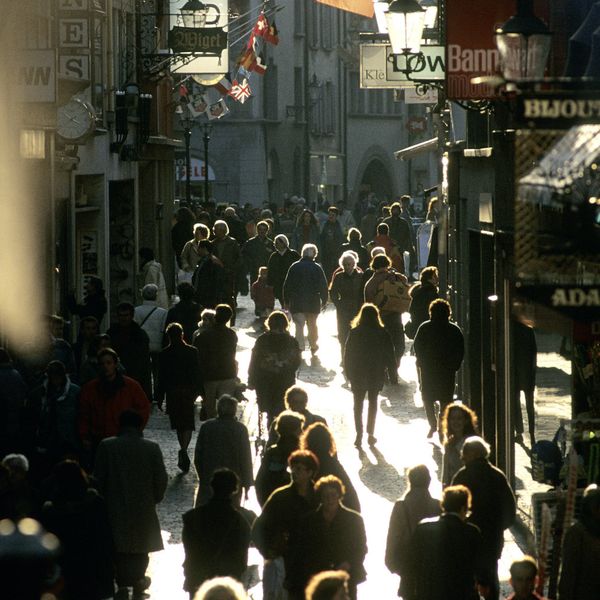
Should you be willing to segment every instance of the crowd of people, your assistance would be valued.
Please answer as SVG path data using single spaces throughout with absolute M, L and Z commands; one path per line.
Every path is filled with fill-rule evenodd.
M 194 465 L 200 483 L 193 508 L 183 514 L 184 588 L 195 599 L 245 598 L 244 584 L 249 586 L 248 549 L 252 543 L 264 557 L 263 596 L 266 600 L 356 599 L 359 584 L 366 579 L 367 536 L 356 489 L 338 457 L 335 436 L 325 419 L 309 410 L 309 394 L 295 382 L 307 343 L 313 361 L 319 361 L 319 315 L 330 301 L 335 305 L 341 369 L 353 394 L 356 447 L 377 445 L 375 430 L 379 394 L 385 385 L 397 386 L 406 336 L 412 339 L 430 438 L 437 434 L 444 450 L 441 501 L 430 497 L 431 474 L 423 464 L 408 470 L 409 491 L 392 509 L 385 552 L 386 567 L 401 577 L 398 594 L 406 600 L 498 600 L 498 565 L 506 531 L 516 516 L 515 496 L 504 474 L 490 463 L 490 446 L 479 435 L 477 414 L 454 398 L 455 376 L 463 361 L 464 341 L 460 328 L 453 322 L 450 304 L 438 294 L 438 270 L 433 263 L 418 271 L 414 227 L 409 215 L 408 196 L 386 208 L 362 203 L 353 214 L 343 206 L 323 207 L 315 213 L 298 202 L 288 224 L 266 209 L 244 222 L 230 205 L 219 215 L 180 209 L 172 234 L 178 269 L 178 302 L 169 308 L 163 272 L 151 249 L 141 249 L 141 304 L 119 303 L 112 323 L 101 333 L 107 307 L 101 280 L 91 277 L 82 304 L 71 295 L 67 308 L 81 319 L 76 343 L 66 342 L 62 316 L 48 316 L 43 347 L 33 356 L 0 348 L 1 451 L 0 482 L 0 517 L 19 525 L 0 529 L 0 569 L 3 563 L 3 537 L 35 535 L 25 519 L 36 519 L 60 541 L 60 577 L 30 577 L 13 597 L 40 598 L 40 589 L 64 599 L 143 599 L 151 582 L 146 574 L 150 553 L 163 548 L 157 509 L 169 482 L 161 447 L 142 436 L 153 405 L 166 413 L 179 445 L 177 464 L 183 475 Z M 252 351 L 247 381 L 266 420 L 260 466 L 254 475 L 249 430 L 236 418 L 245 387 L 237 363 L 236 302 L 238 294 L 252 294 L 259 333 Z M 566 536 L 561 600 L 595 597 L 591 573 L 582 573 L 575 555 L 598 552 L 600 525 L 600 491 L 591 485 L 584 497 L 584 516 Z M 537 565 L 527 556 L 511 568 L 515 600 L 534 600 Z M 254 485 L 261 512 L 257 515 L 241 505 Z M 188 450 L 198 421 L 200 425 L 192 460 Z M 362 423 L 367 398 L 366 428 Z

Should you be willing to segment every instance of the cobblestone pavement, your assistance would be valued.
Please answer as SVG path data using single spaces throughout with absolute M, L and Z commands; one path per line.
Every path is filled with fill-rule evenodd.
M 309 391 L 309 408 L 325 417 L 335 434 L 340 460 L 349 472 L 360 498 L 367 530 L 369 551 L 366 561 L 368 580 L 359 587 L 359 600 L 382 600 L 395 598 L 399 580 L 386 570 L 383 559 L 388 522 L 393 502 L 405 492 L 404 474 L 406 467 L 422 462 L 428 465 L 434 477 L 431 488 L 433 496 L 439 496 L 441 487 L 436 475 L 441 472 L 441 452 L 438 446 L 427 441 L 426 434 L 428 430 L 417 386 L 414 358 L 410 356 L 408 347 L 401 366 L 401 386 L 394 388 L 385 388 L 380 397 L 380 409 L 376 426 L 377 446 L 359 452 L 353 446 L 354 437 L 351 394 L 341 374 L 339 346 L 335 337 L 335 312 L 330 308 L 319 317 L 320 342 L 319 360 L 311 361 L 309 352 L 304 353 L 305 360 L 299 372 L 298 382 Z M 170 479 L 166 495 L 158 510 L 166 549 L 152 555 L 149 571 L 153 581 L 149 593 L 152 600 L 183 600 L 189 597 L 182 589 L 183 548 L 181 542 L 181 515 L 192 506 L 197 484 L 195 472 L 182 476 L 177 469 L 177 445 L 175 433 L 169 430 L 168 417 L 155 411 L 146 430 L 146 437 L 159 442 L 162 447 Z M 547 438 L 540 431 L 552 432 L 557 428 L 556 415 L 565 416 L 565 365 L 557 354 L 550 352 L 539 360 L 543 376 L 539 379 L 538 406 L 540 429 L 539 439 Z M 245 380 L 251 349 L 258 334 L 255 328 L 253 311 L 249 298 L 241 298 L 238 322 L 240 377 Z M 525 451 L 519 448 L 517 452 L 519 488 L 523 513 L 528 514 L 528 496 L 531 490 L 531 479 L 527 469 L 529 460 Z M 507 593 L 508 567 L 512 559 L 522 553 L 511 533 L 507 531 L 505 551 L 500 566 L 503 589 Z M 252 436 L 256 435 L 257 415 L 253 392 L 247 391 L 248 402 L 240 406 L 240 417 L 248 426 Z M 260 564 L 260 555 L 252 548 L 250 564 Z M 261 590 L 259 584 L 251 590 L 252 599 L 262 598 Z M 247 507 L 259 510 L 252 491 Z M 195 434 L 191 446 L 192 451 L 195 444 Z M 255 469 L 259 461 L 255 457 Z

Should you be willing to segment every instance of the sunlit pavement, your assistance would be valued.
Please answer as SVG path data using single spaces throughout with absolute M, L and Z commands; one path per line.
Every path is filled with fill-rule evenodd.
M 408 346 L 400 368 L 401 384 L 397 387 L 385 388 L 380 397 L 380 406 L 375 433 L 378 440 L 376 447 L 359 452 L 353 447 L 354 433 L 351 394 L 341 373 L 339 345 L 335 336 L 335 311 L 331 307 L 319 317 L 319 345 L 318 360 L 311 363 L 310 352 L 305 352 L 298 383 L 306 387 L 309 394 L 309 408 L 326 418 L 335 435 L 340 460 L 350 474 L 361 501 L 367 532 L 369 550 L 366 561 L 368 580 L 359 586 L 359 600 L 397 598 L 398 578 L 390 574 L 384 566 L 385 542 L 389 518 L 393 503 L 405 490 L 404 474 L 407 467 L 421 462 L 429 466 L 434 480 L 431 486 L 432 495 L 439 497 L 441 486 L 437 477 L 441 472 L 441 453 L 439 447 L 426 439 L 428 428 L 417 386 L 414 358 L 410 356 Z M 170 478 L 167 494 L 159 509 L 165 550 L 152 554 L 149 572 L 152 578 L 149 598 L 176 600 L 189 598 L 182 588 L 183 548 L 181 542 L 181 515 L 192 506 L 197 480 L 193 471 L 183 477 L 177 469 L 177 445 L 175 433 L 170 431 L 167 416 L 154 412 L 145 435 L 161 444 Z M 239 343 L 240 378 L 245 381 L 251 349 L 258 334 L 255 329 L 253 308 L 248 298 L 241 298 L 237 327 Z M 500 577 L 503 582 L 503 593 L 507 594 L 508 567 L 513 559 L 522 555 L 511 533 L 506 531 L 506 544 L 500 567 Z M 246 391 L 248 402 L 242 405 L 240 418 L 247 424 L 252 435 L 256 434 L 257 416 L 253 392 Z M 517 454 L 520 487 L 519 494 L 527 498 L 531 480 L 525 468 L 529 458 L 520 449 Z M 258 512 L 258 506 L 252 490 L 247 506 Z M 261 599 L 261 586 L 257 585 L 251 591 L 251 598 Z M 260 555 L 251 548 L 251 563 L 260 564 Z M 527 499 L 523 510 L 528 513 Z M 255 458 L 255 471 L 260 461 Z M 195 435 L 191 445 L 192 452 L 195 442 Z

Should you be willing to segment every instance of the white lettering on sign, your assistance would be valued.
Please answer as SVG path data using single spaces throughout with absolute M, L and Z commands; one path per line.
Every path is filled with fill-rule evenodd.
M 557 307 L 572 307 L 595 306 L 600 306 L 600 294 L 598 289 L 593 289 L 588 291 L 577 288 L 570 289 L 556 288 L 552 296 L 552 306 Z
M 87 19 L 59 19 L 59 33 L 60 47 L 67 48 L 85 48 L 89 47 L 89 27 Z
M 61 78 L 72 79 L 86 81 L 90 80 L 89 71 L 89 57 L 85 55 L 61 55 L 59 59 L 59 74 Z
M 552 119 L 558 119 L 562 118 L 571 119 L 576 118 L 581 119 L 600 118 L 600 99 L 554 99 L 532 98 L 524 100 L 524 118 L 535 119 L 535 118 Z
M 459 72 L 490 73 L 495 71 L 497 67 L 499 59 L 499 55 L 497 49 L 464 49 L 460 46 L 456 44 L 449 44 L 447 53 L 448 59 L 447 69 L 448 73 Z

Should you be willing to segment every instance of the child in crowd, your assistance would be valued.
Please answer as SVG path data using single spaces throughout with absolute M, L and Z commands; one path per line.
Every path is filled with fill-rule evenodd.
M 194 341 L 200 333 L 214 326 L 215 322 L 215 309 L 204 309 L 201 314 L 201 319 L 198 323 L 198 329 L 194 332 L 193 337 Z
M 534 591 L 536 586 L 537 581 L 538 569 L 536 560 L 530 556 L 524 556 L 521 560 L 517 560 L 512 563 L 510 569 L 511 578 L 510 583 L 514 591 L 506 600 L 546 600 Z
M 273 311 L 275 301 L 273 287 L 267 284 L 267 279 L 268 269 L 265 265 L 259 268 L 258 277 L 251 287 L 251 297 L 255 304 L 255 313 L 257 317 L 265 319 Z

